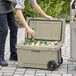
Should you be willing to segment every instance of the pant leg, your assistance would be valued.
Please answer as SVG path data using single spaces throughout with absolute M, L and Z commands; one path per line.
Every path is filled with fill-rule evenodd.
M 10 14 L 9 12 L 7 17 L 8 21 L 8 25 L 10 29 L 10 53 L 12 54 L 17 53 L 16 50 L 17 50 L 16 46 L 17 42 L 17 33 L 18 27 L 15 19 L 14 14 L 12 11 Z
M 8 31 L 8 25 L 7 18 L 7 14 L 0 14 L 0 57 L 1 55 L 4 59 L 4 53 L 5 47 L 5 43 Z

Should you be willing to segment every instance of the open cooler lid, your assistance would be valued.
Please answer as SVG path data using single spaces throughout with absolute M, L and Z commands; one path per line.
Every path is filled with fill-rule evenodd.
M 41 18 L 28 18 L 27 21 L 28 21 L 28 25 L 36 32 L 36 37 L 34 38 L 40 40 L 38 39 L 43 40 L 55 41 L 64 42 L 64 32 L 65 34 L 64 27 L 64 21 L 60 20 L 49 20 Z M 31 38 L 30 37 L 27 33 L 27 38 Z

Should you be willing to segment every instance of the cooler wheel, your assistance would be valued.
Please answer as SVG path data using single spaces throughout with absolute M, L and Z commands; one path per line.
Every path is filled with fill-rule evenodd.
M 49 70 L 54 71 L 57 67 L 57 65 L 55 61 L 53 60 L 52 60 L 48 62 L 47 67 Z

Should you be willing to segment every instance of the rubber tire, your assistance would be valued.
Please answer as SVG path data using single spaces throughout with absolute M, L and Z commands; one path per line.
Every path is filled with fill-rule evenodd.
M 48 62 L 47 67 L 49 70 L 54 71 L 57 67 L 57 65 L 55 61 L 53 60 L 52 60 Z

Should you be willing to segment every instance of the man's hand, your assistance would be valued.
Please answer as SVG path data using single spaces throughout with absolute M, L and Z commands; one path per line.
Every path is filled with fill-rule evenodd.
M 35 35 L 34 29 L 33 31 L 29 26 L 27 29 L 27 31 L 30 35 L 31 37 L 35 37 L 36 33 Z
M 47 15 L 45 15 L 45 18 L 51 20 L 57 20 L 57 19 L 51 16 Z

